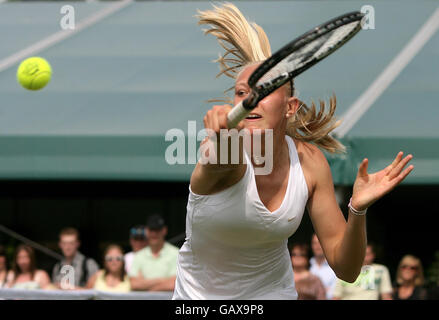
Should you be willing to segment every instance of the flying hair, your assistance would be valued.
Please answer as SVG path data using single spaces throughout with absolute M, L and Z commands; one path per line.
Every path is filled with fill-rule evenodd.
M 216 37 L 218 42 L 224 51 L 215 62 L 219 63 L 220 71 L 217 76 L 225 75 L 235 80 L 242 69 L 249 65 L 262 62 L 271 56 L 271 49 L 268 37 L 262 27 L 253 22 L 248 21 L 234 4 L 226 2 L 221 6 L 213 5 L 213 10 L 197 11 L 198 25 L 209 25 L 208 29 L 203 29 L 204 34 L 210 34 Z M 336 99 L 334 94 L 329 101 L 329 111 L 327 111 L 325 101 L 319 100 L 320 108 L 318 112 L 315 103 L 311 101 L 311 108 L 299 100 L 299 108 L 293 117 L 289 118 L 287 125 L 286 134 L 293 138 L 301 141 L 313 143 L 331 153 L 345 153 L 345 147 L 338 140 L 331 136 L 330 132 L 340 125 L 341 121 L 335 119 Z M 289 83 L 289 92 L 291 96 L 295 96 L 294 81 Z M 231 103 L 231 99 L 212 99 L 208 102 L 224 102 Z
M 220 45 L 226 51 L 215 61 L 220 64 L 220 72 L 217 77 L 223 74 L 235 79 L 237 74 L 242 67 L 251 62 L 263 61 L 271 55 L 271 50 L 268 38 L 263 29 L 255 23 L 249 23 L 236 6 L 230 3 L 226 3 L 221 7 L 213 5 L 214 9 L 203 11 L 198 10 L 198 25 L 211 25 L 211 28 L 203 30 L 205 34 L 210 34 L 216 37 Z

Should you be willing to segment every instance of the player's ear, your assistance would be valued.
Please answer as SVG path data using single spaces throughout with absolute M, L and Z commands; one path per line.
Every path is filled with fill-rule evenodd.
M 293 116 L 295 114 L 299 107 L 299 101 L 297 97 L 293 96 L 294 97 L 289 97 L 287 103 L 287 108 L 286 117 L 289 118 Z

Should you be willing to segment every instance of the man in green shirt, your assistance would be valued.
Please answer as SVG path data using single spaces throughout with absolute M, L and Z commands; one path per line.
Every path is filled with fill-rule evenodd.
M 348 283 L 341 280 L 337 279 L 333 294 L 334 300 L 379 300 L 377 299 L 386 300 L 392 300 L 392 288 L 390 276 L 388 269 L 383 265 L 373 263 L 375 256 L 374 247 L 372 244 L 368 244 L 362 269 L 360 274 L 354 283 Z
M 147 237 L 149 241 L 149 246 L 139 251 L 135 254 L 129 275 L 132 290 L 145 291 L 173 291 L 175 285 L 177 262 L 177 258 L 179 249 L 171 244 L 166 242 L 165 238 L 167 234 L 167 227 L 162 216 L 153 214 L 149 217 L 147 222 L 146 229 Z

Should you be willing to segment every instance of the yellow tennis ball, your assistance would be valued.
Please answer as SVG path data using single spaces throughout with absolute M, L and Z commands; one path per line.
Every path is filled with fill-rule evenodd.
M 52 72 L 50 64 L 44 59 L 40 57 L 31 57 L 21 62 L 18 68 L 17 73 L 17 79 L 20 84 L 25 88 L 31 90 L 37 90 L 41 89 L 47 85 L 51 78 L 51 74 Z

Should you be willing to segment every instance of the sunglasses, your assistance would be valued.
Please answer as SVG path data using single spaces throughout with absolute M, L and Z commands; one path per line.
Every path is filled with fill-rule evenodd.
M 121 262 L 122 260 L 123 262 L 123 257 L 121 256 L 109 256 L 105 257 L 105 260 L 106 262 L 110 262 L 114 260 L 117 261 Z
M 137 238 L 141 239 L 146 238 L 146 233 L 144 229 L 140 228 L 132 228 L 131 227 L 130 232 L 131 237 L 136 238 Z
M 402 264 L 401 269 L 409 269 L 413 271 L 416 271 L 420 268 L 417 266 L 411 266 L 407 265 L 403 265 Z

